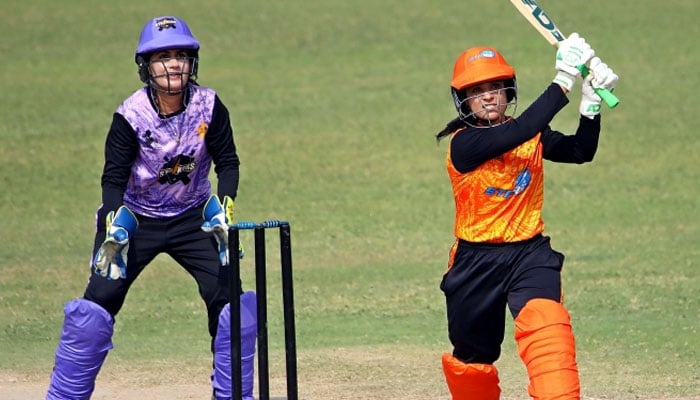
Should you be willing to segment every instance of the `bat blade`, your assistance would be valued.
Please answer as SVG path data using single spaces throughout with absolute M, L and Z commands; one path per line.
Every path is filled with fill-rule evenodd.
M 565 37 L 539 5 L 533 0 L 510 0 L 511 2 L 516 8 L 547 41 L 552 45 L 557 46 L 559 42 L 563 41 Z
M 509 0 L 514 6 L 530 23 L 551 45 L 556 46 L 566 38 L 535 0 Z M 606 89 L 599 89 L 595 88 L 596 92 L 611 109 L 619 104 L 619 99 L 610 91 Z M 581 69 L 583 78 L 588 74 L 588 69 L 584 67 Z

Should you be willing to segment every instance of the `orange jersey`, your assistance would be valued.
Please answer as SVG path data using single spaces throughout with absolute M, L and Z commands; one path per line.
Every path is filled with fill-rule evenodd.
M 452 186 L 456 209 L 454 232 L 456 237 L 465 241 L 499 243 L 520 241 L 529 239 L 544 231 L 544 223 L 541 216 L 544 192 L 543 161 L 543 148 L 539 133 L 531 139 L 497 157 L 490 159 L 469 172 L 461 173 L 454 166 L 451 157 L 451 142 L 447 154 L 446 165 Z M 453 136 L 459 135 L 462 131 L 457 131 Z

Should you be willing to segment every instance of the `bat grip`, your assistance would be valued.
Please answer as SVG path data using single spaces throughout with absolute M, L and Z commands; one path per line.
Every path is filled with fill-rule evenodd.
M 610 109 L 615 108 L 619 104 L 619 100 L 610 90 L 602 88 L 594 88 L 594 90 L 598 96 L 600 96 L 603 101 Z M 581 76 L 584 78 L 589 75 L 589 70 L 586 65 L 582 65 L 578 67 L 581 72 Z

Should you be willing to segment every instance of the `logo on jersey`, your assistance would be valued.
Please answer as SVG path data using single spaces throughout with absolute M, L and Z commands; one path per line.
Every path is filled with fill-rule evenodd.
M 528 168 L 525 168 L 516 178 L 512 189 L 505 189 L 493 187 L 489 187 L 485 190 L 484 194 L 488 196 L 494 196 L 506 198 L 517 195 L 521 193 L 526 190 L 529 185 L 531 181 L 531 174 Z
M 193 156 L 181 154 L 171 159 L 166 158 L 166 162 L 160 170 L 158 174 L 158 179 L 159 183 L 163 184 L 167 183 L 174 184 L 180 181 L 187 185 L 190 181 L 189 174 L 196 168 L 196 162 Z
M 196 130 L 198 133 L 198 139 L 201 140 L 204 138 L 207 133 L 208 127 L 208 126 L 205 122 L 201 122 L 196 129 Z
M 162 147 L 153 136 L 152 132 L 150 130 L 146 130 L 143 139 L 146 145 L 151 148 L 156 149 L 162 149 Z

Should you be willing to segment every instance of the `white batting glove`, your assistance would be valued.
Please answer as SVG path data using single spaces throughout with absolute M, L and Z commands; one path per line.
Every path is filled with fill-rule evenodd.
M 593 78 L 591 82 L 592 86 L 597 89 L 607 89 L 612 91 L 616 85 L 617 81 L 619 80 L 619 76 L 606 64 L 601 61 L 599 57 L 594 57 L 589 64 L 589 70 Z
M 589 69 L 589 75 L 584 79 L 582 87 L 582 97 L 580 105 L 580 114 L 588 118 L 592 119 L 600 113 L 601 103 L 602 99 L 596 94 L 595 89 L 604 89 L 613 90 L 619 78 L 609 66 L 601 61 L 599 57 L 594 57 L 590 60 Z
M 560 43 L 556 55 L 555 68 L 558 72 L 552 81 L 567 89 L 567 91 L 571 91 L 576 80 L 576 77 L 580 75 L 580 67 L 586 64 L 595 55 L 594 51 L 584 38 L 580 37 L 578 33 L 572 33 L 569 37 Z

